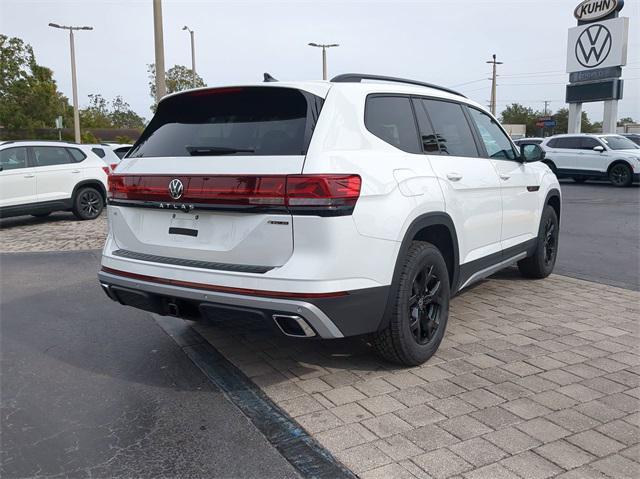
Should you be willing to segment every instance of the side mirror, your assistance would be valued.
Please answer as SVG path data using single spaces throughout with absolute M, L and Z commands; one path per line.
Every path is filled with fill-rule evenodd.
M 540 161 L 545 158 L 545 152 L 540 145 L 534 143 L 530 143 L 522 142 L 520 145 L 520 150 L 521 152 L 520 159 L 523 163 Z
M 593 150 L 601 153 L 605 151 L 604 147 L 600 145 L 596 145 L 598 146 L 593 147 Z

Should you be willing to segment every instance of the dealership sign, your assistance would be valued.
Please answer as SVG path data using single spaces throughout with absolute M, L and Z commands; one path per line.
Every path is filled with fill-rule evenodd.
M 604 18 L 612 14 L 618 9 L 622 7 L 622 1 L 616 0 L 584 0 L 574 9 L 574 17 L 580 22 L 590 22 Z
M 590 23 L 569 29 L 567 57 L 567 72 L 569 73 L 598 68 L 616 67 L 626 65 L 627 59 L 628 18 L 621 17 L 594 23 Z

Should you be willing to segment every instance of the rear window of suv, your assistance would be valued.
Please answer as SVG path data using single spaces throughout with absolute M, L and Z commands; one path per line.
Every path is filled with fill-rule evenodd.
M 167 98 L 159 104 L 156 114 L 128 155 L 128 157 L 169 157 L 235 155 L 240 156 L 305 155 L 323 100 L 315 95 L 295 89 L 279 87 L 254 87 L 228 88 L 197 90 Z

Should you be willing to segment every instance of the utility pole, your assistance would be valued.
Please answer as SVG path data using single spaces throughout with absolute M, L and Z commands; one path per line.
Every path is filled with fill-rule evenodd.
M 196 78 L 195 55 L 194 31 L 188 28 L 188 26 L 184 26 L 182 30 L 184 30 L 188 31 L 190 35 L 191 45 L 191 49 L 192 71 L 192 88 L 196 88 Z
M 158 103 L 162 97 L 166 96 L 165 68 L 164 57 L 163 34 L 162 17 L 162 5 L 161 0 L 153 0 L 154 33 L 155 49 L 155 74 L 156 96 L 156 103 Z
M 547 116 L 548 114 L 548 104 L 551 102 L 549 101 L 544 101 L 544 115 Z
M 314 47 L 322 48 L 322 56 L 323 76 L 323 80 L 328 80 L 327 64 L 326 49 L 329 48 L 333 47 L 337 47 L 340 45 L 338 44 L 322 44 L 310 43 L 307 45 Z
M 504 63 L 496 61 L 496 54 L 492 54 L 492 60 L 485 62 L 493 65 L 492 76 L 491 100 L 490 106 L 491 112 L 495 117 L 496 114 L 496 90 L 497 82 L 496 84 L 497 78 L 497 65 Z
M 48 26 L 55 28 L 69 30 L 70 38 L 70 51 L 71 61 L 72 83 L 73 108 L 74 124 L 74 137 L 76 143 L 81 143 L 80 124 L 79 117 L 77 85 L 76 68 L 75 54 L 74 35 L 74 30 L 93 30 L 93 27 L 87 26 L 77 27 L 79 26 L 64 26 L 53 23 L 49 23 Z

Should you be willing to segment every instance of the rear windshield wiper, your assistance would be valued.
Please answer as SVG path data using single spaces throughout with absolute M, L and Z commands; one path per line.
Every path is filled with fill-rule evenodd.
M 252 149 L 211 146 L 185 146 L 186 150 L 190 153 L 191 156 L 200 156 L 219 155 L 223 155 L 248 152 L 246 153 L 252 153 L 256 150 Z

